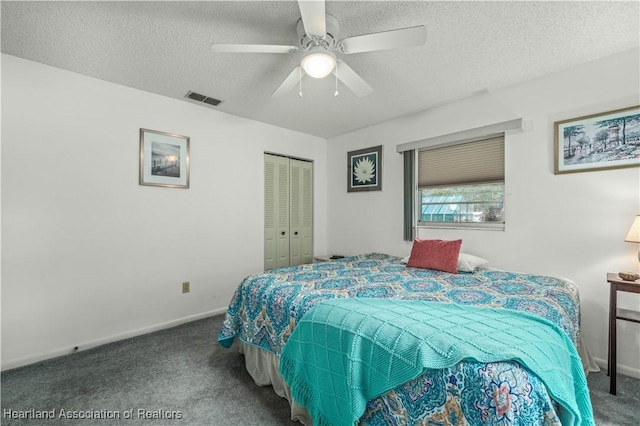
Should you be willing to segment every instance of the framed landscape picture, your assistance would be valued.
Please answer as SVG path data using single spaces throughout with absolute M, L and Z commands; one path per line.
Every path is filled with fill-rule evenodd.
M 140 165 L 139 184 L 143 185 L 180 188 L 189 188 L 190 137 L 140 128 Z
M 348 152 L 348 192 L 371 191 L 381 190 L 382 168 L 382 145 L 374 147 Z
M 554 123 L 554 134 L 555 162 L 554 173 L 558 174 L 640 166 L 640 106 L 626 108 L 560 121 Z

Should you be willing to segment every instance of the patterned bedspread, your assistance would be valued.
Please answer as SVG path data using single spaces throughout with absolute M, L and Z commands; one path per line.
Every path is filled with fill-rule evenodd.
M 397 257 L 374 253 L 334 261 L 281 268 L 245 278 L 236 291 L 229 306 L 218 340 L 223 346 L 230 347 L 235 337 L 278 355 L 301 317 L 319 301 L 332 298 L 363 297 L 414 299 L 512 309 L 536 314 L 558 325 L 575 344 L 579 329 L 579 302 L 577 286 L 570 281 L 544 276 L 484 269 L 471 273 L 452 274 L 430 270 L 405 267 Z M 454 424 L 475 423 L 478 418 L 484 423 L 505 424 L 560 424 L 556 404 L 549 397 L 541 382 L 534 376 L 515 362 L 488 363 L 462 362 L 448 369 L 427 371 L 422 376 L 370 401 L 360 421 L 365 424 L 406 424 L 407 418 L 421 422 L 427 419 L 435 424 Z

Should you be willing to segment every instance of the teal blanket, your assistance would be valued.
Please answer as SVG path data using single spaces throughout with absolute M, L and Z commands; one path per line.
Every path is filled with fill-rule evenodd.
M 554 324 L 537 316 L 511 310 L 413 300 L 360 298 L 326 300 L 312 307 L 298 324 L 281 353 L 280 370 L 296 401 L 306 407 L 315 425 L 353 425 L 364 411 L 368 401 L 418 376 L 426 369 L 446 368 L 464 360 L 475 360 L 481 362 L 518 361 L 539 377 L 546 385 L 550 394 L 562 407 L 560 414 L 563 425 L 590 425 L 594 423 L 587 385 L 579 356 L 572 342 L 561 329 Z

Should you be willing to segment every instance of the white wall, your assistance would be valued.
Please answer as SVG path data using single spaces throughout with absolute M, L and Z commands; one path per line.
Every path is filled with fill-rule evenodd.
M 104 82 L 2 54 L 2 370 L 97 344 L 223 311 L 241 278 L 262 269 L 263 151 L 275 152 L 314 160 L 314 252 L 352 254 L 377 251 L 406 256 L 412 246 L 402 241 L 402 155 L 395 153 L 395 145 L 517 117 L 526 119 L 530 130 L 506 138 L 507 227 L 506 231 L 420 231 L 423 238 L 463 238 L 463 250 L 487 257 L 493 267 L 569 277 L 581 287 L 583 332 L 591 352 L 602 361 L 606 359 L 608 292 L 605 273 L 638 269 L 637 245 L 622 242 L 634 216 L 640 212 L 640 168 L 559 175 L 553 175 L 553 121 L 640 103 L 638 50 L 619 54 L 567 71 L 389 122 L 331 139 L 327 145 L 325 140 L 217 112 L 211 109 Z M 138 132 L 141 127 L 191 136 L 191 188 L 187 190 L 138 186 Z M 346 193 L 346 152 L 380 144 L 384 145 L 383 191 L 368 193 Z M 640 376 L 640 326 L 619 321 L 619 360 L 623 373 Z M 620 293 L 620 306 L 640 310 L 639 297 Z M 182 295 L 180 282 L 191 281 L 191 293 Z
M 263 153 L 267 151 L 314 160 L 314 252 L 326 254 L 326 140 L 237 117 L 194 104 L 128 88 L 2 54 L 2 369 L 10 368 L 52 356 L 70 353 L 75 346 L 83 348 L 224 311 L 242 277 L 263 269 Z M 139 128 L 147 128 L 191 137 L 191 189 L 138 186 Z M 181 281 L 191 282 L 191 293 L 181 294 Z
M 637 257 L 638 245 L 623 242 L 635 215 L 640 214 L 640 168 L 636 168 L 558 175 L 553 174 L 553 123 L 560 120 L 640 104 L 638 49 L 586 64 L 573 69 L 388 122 L 330 139 L 328 143 L 328 252 L 347 255 L 376 251 L 405 256 L 409 254 L 412 245 L 402 241 L 402 156 L 396 152 L 395 145 L 521 117 L 527 122 L 528 131 L 506 137 L 506 231 L 441 230 L 421 229 L 419 235 L 423 238 L 463 239 L 462 250 L 490 259 L 492 267 L 503 269 L 567 277 L 579 284 L 582 307 L 582 330 L 591 353 L 605 366 L 607 357 L 608 289 L 605 273 L 639 269 Z M 348 151 L 383 144 L 382 192 L 346 193 L 346 157 Z M 620 321 L 618 355 L 621 372 L 640 377 L 640 327 L 636 324 Z M 619 293 L 619 306 L 640 310 L 639 295 Z

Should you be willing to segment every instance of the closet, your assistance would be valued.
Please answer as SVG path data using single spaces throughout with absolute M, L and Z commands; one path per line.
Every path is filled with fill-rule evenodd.
M 312 248 L 313 214 L 312 202 L 313 198 L 313 173 L 312 162 L 295 159 L 271 154 L 264 154 L 264 270 L 280 267 L 311 263 L 313 258 Z

